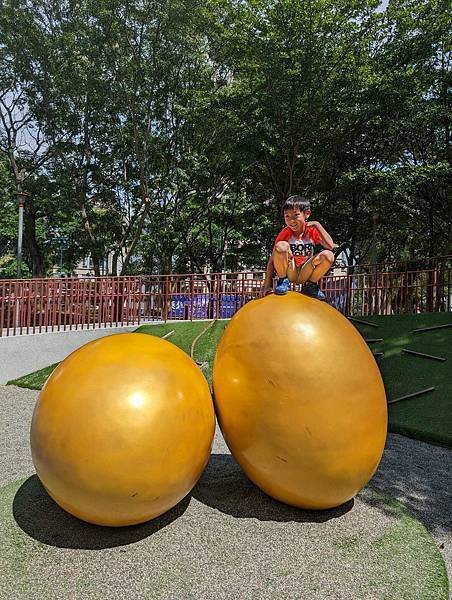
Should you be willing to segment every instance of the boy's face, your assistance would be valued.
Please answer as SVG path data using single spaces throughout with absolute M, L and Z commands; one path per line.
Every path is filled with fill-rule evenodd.
M 310 213 L 310 210 L 302 211 L 299 209 L 292 209 L 284 211 L 284 219 L 287 226 L 296 234 L 300 234 L 304 227 L 306 220 Z

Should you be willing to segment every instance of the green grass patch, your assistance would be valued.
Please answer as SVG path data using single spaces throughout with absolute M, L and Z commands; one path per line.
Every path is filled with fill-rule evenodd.
M 144 325 L 139 327 L 135 332 L 153 335 L 158 337 L 162 337 L 173 330 L 176 332 L 168 338 L 168 341 L 176 345 L 189 355 L 192 342 L 209 324 L 209 321 L 182 321 L 178 323 L 173 322 L 169 323 L 154 325 Z
M 60 363 L 58 362 L 49 366 L 34 372 L 30 374 L 25 375 L 17 379 L 8 381 L 6 385 L 14 385 L 20 387 L 36 390 L 41 390 L 45 382 L 54 370 Z
M 393 399 L 433 386 L 435 391 L 413 398 L 389 406 L 389 426 L 391 431 L 427 441 L 431 441 L 452 447 L 452 328 L 442 329 L 419 333 L 413 333 L 414 329 L 452 323 L 452 315 L 447 313 L 425 313 L 418 315 L 402 315 L 366 317 L 362 319 L 377 324 L 378 328 L 355 324 L 365 338 L 383 338 L 382 342 L 369 344 L 373 352 L 383 352 L 385 356 L 377 359 L 384 381 L 388 399 Z M 447 358 L 445 363 L 402 353 L 403 348 Z
M 210 385 L 212 380 L 212 370 L 216 349 L 226 326 L 229 321 L 219 320 L 214 323 L 213 326 L 206 330 L 204 334 L 199 338 L 195 345 L 194 352 L 194 359 L 198 362 L 207 362 L 208 366 L 204 372 L 205 375 Z
M 33 589 L 27 577 L 29 568 L 33 561 L 39 559 L 46 550 L 45 545 L 24 535 L 13 519 L 12 510 L 15 494 L 25 479 L 21 479 L 0 488 L 0 525 L 2 533 L 0 537 L 0 570 L 8 584 L 13 581 L 16 597 L 32 597 Z
M 376 597 L 389 598 L 421 598 L 427 600 L 446 600 L 449 596 L 449 585 L 446 567 L 444 560 L 430 534 L 422 523 L 399 501 L 369 486 L 361 494 L 361 498 L 386 514 L 391 514 L 393 521 L 392 527 L 371 541 L 358 538 L 361 543 L 353 545 L 358 557 L 362 553 L 367 555 L 374 563 L 374 573 L 368 581 L 368 590 L 376 593 Z M 398 568 L 402 561 L 404 562 L 404 568 Z M 346 551 L 350 552 L 350 547 Z
M 200 363 L 206 362 L 208 367 L 203 371 L 210 385 L 211 383 L 213 362 L 217 346 L 228 321 L 224 320 L 217 320 L 212 325 L 212 321 L 199 321 L 175 323 L 168 323 L 164 325 L 152 326 L 145 325 L 135 331 L 161 337 L 173 329 L 175 333 L 167 339 L 184 350 L 188 354 L 190 354 L 192 344 L 195 339 L 200 336 L 195 343 L 193 355 L 194 360 Z

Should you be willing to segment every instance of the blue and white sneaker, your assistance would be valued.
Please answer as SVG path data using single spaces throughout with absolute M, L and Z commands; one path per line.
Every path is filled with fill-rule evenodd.
M 318 284 L 307 280 L 303 286 L 302 291 L 303 294 L 310 296 L 317 299 L 321 301 L 326 301 L 326 296 L 320 288 Z
M 280 295 L 284 295 L 288 293 L 290 285 L 287 277 L 283 277 L 285 278 L 278 278 L 278 280 L 275 289 L 275 294 Z

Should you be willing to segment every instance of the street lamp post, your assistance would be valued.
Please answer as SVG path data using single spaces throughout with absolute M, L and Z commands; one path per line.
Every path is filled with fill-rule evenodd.
M 21 191 L 17 191 L 17 197 L 19 213 L 18 234 L 17 257 L 17 277 L 19 280 L 22 276 L 22 253 L 23 231 L 23 220 L 25 201 L 25 193 Z

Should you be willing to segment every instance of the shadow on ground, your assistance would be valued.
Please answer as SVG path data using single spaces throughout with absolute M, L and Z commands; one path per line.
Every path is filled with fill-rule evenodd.
M 353 499 L 334 509 L 321 511 L 310 511 L 298 509 L 274 500 L 259 489 L 248 479 L 232 456 L 228 454 L 212 454 L 207 467 L 202 477 L 192 492 L 192 496 L 202 503 L 220 511 L 238 518 L 254 518 L 263 521 L 321 523 L 340 517 L 352 509 L 354 504 Z
M 389 435 L 382 461 L 376 473 L 370 483 L 385 493 L 403 502 L 432 533 L 442 539 L 446 532 L 450 532 L 452 525 L 452 489 L 450 483 L 450 469 L 452 454 L 451 449 L 434 446 L 424 442 L 411 440 L 399 435 Z
M 173 522 L 184 513 L 190 502 L 190 494 L 171 510 L 156 519 L 140 525 L 116 528 L 97 526 L 82 521 L 72 516 L 59 507 L 49 496 L 35 474 L 24 482 L 15 495 L 13 503 L 13 514 L 16 522 L 25 533 L 40 542 L 54 547 L 78 549 L 90 549 L 95 550 L 109 548 L 131 544 L 152 535 Z

